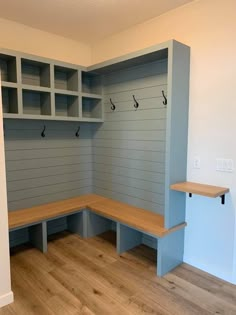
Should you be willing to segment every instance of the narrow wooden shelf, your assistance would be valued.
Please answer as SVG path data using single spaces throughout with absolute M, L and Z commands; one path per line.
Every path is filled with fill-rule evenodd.
M 170 185 L 170 189 L 177 191 L 189 193 L 190 198 L 192 194 L 196 194 L 201 195 L 212 198 L 221 197 L 222 201 L 222 204 L 224 204 L 225 198 L 225 194 L 229 192 L 229 188 L 227 188 L 216 186 L 209 185 L 191 182 L 180 182 L 178 183 Z

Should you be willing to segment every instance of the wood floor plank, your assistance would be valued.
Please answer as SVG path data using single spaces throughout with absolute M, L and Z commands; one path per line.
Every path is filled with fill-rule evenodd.
M 81 302 L 94 312 L 97 314 L 111 314 L 118 315 L 122 314 L 126 315 L 130 314 L 124 307 L 123 305 L 118 303 L 109 296 L 105 292 L 103 287 L 98 283 L 94 281 L 93 285 L 92 283 L 83 277 L 74 266 L 69 265 L 59 269 L 55 270 L 50 273 L 54 278 L 68 290 L 73 293 L 75 297 L 79 298 Z M 70 274 L 70 277 L 67 275 Z
M 109 268 L 99 267 L 81 254 L 78 250 L 74 250 L 71 256 L 71 262 L 66 266 L 74 267 L 77 271 L 86 281 L 92 285 L 96 283 L 101 287 L 103 292 L 110 296 L 115 300 L 121 304 L 125 302 L 126 300 L 137 292 L 137 288 L 135 286 L 131 286 L 128 281 L 125 283 L 114 275 L 109 272 Z M 66 254 L 72 249 L 61 246 L 60 245 L 60 250 Z
M 172 314 L 179 315 L 187 314 L 196 315 L 210 315 L 210 312 L 206 311 L 197 305 L 199 304 L 192 305 L 191 299 L 187 300 L 183 297 L 177 295 L 170 292 L 164 287 L 160 283 L 160 279 L 154 274 L 150 277 L 149 275 L 148 279 L 145 277 L 146 273 L 139 274 L 136 270 L 130 268 L 126 263 L 118 261 L 110 266 L 110 272 L 118 274 L 124 282 L 127 279 L 139 288 L 140 293 L 145 296 L 152 297 L 153 301 L 157 302 L 159 304 Z
M 196 286 L 196 285 L 189 282 L 180 278 L 173 274 L 168 274 L 166 278 L 172 287 L 176 294 L 188 300 L 191 300 L 193 304 L 200 305 L 204 309 L 206 309 L 213 314 L 224 314 L 231 315 L 236 314 L 236 299 L 233 304 L 225 301 L 214 294 L 212 294 L 201 288 Z M 224 309 L 227 309 L 227 313 L 225 313 Z
M 12 273 L 12 283 L 14 294 L 15 303 L 12 306 L 13 311 L 14 309 L 15 314 L 22 314 L 33 315 L 37 314 L 52 315 L 54 314 L 38 297 L 34 290 L 33 292 L 28 285 L 28 284 L 22 276 L 18 273 L 16 269 L 13 268 Z M 36 286 L 35 289 L 36 291 Z
M 63 243 L 67 246 L 71 248 L 72 246 L 75 250 L 79 247 L 80 254 L 85 256 L 89 260 L 101 267 L 105 267 L 110 264 L 116 261 L 117 257 L 116 258 L 112 257 L 108 254 L 105 251 L 105 253 L 98 248 L 93 246 L 91 246 L 85 241 L 77 235 L 70 235 L 70 237 L 67 237 L 65 242 L 62 238 L 57 241 L 58 246 L 59 245 Z M 48 247 L 50 251 L 50 246 L 54 246 L 49 241 L 48 246 Z
M 89 239 L 82 239 L 78 236 L 64 232 L 50 238 L 48 253 L 44 254 L 28 245 L 19 247 L 11 251 L 12 288 L 15 296 L 15 303 L 0 309 L 0 315 L 132 315 L 150 314 L 163 315 L 210 315 L 214 314 L 229 315 L 236 315 L 236 286 L 229 284 L 188 265 L 184 264 L 162 278 L 157 278 L 155 269 L 156 259 L 156 251 L 141 245 L 121 255 L 116 254 L 114 233 L 109 232 L 101 236 Z
M 141 315 L 145 314 L 164 315 L 171 315 L 173 314 L 169 312 L 160 305 L 152 300 L 146 296 L 141 295 L 143 294 L 138 294 L 138 295 L 131 297 L 128 301 L 126 305 L 127 309 L 128 309 L 134 314 Z
M 182 264 L 181 268 L 177 268 L 173 271 L 173 275 L 174 274 L 180 278 L 189 282 L 204 290 L 206 290 L 212 294 L 234 305 L 236 304 L 236 286 L 225 281 L 219 281 L 219 279 L 196 268 L 194 268 L 186 264 Z

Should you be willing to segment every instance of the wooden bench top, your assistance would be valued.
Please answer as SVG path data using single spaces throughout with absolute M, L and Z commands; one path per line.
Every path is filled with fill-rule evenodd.
M 27 226 L 31 224 L 48 220 L 53 218 L 58 217 L 82 210 L 83 209 L 87 208 L 96 213 L 119 222 L 123 223 L 140 230 L 154 235 L 160 237 L 182 228 L 187 224 L 185 222 L 170 229 L 164 229 L 164 218 L 163 216 L 141 208 L 136 207 L 120 202 L 97 195 L 93 194 L 89 194 L 73 198 L 41 205 L 29 208 L 12 211 L 9 212 L 9 229 L 11 230 L 20 227 Z
M 98 195 L 92 194 L 87 194 L 89 195 L 84 195 L 77 197 L 50 203 L 37 206 L 29 208 L 12 211 L 9 211 L 9 229 L 11 229 L 27 225 L 38 222 L 47 220 L 55 217 L 68 214 L 78 210 L 78 211 L 83 209 L 87 207 L 91 203 L 104 199 L 105 198 Z
M 121 223 L 123 223 L 140 230 L 154 235 L 159 237 L 163 237 L 165 235 L 175 231 L 184 227 L 186 224 L 185 222 L 170 229 L 164 228 L 164 218 L 163 216 L 147 210 L 129 205 L 121 202 L 106 198 L 106 199 L 88 205 L 88 208 L 98 214 L 105 216 Z

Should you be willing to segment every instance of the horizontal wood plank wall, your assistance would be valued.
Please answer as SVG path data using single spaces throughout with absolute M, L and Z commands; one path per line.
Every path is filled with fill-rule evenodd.
M 25 120 L 6 120 L 4 124 L 5 130 L 5 146 L 8 196 L 8 203 L 9 211 L 28 207 L 92 192 L 93 169 L 92 160 L 92 143 L 91 126 L 85 123 L 80 125 L 80 137 L 76 139 L 75 134 L 78 128 L 79 123 L 69 122 L 48 122 Z M 12 232 L 10 236 L 11 240 L 11 244 L 16 244 L 18 240 L 23 240 L 27 239 L 27 230 Z M 59 225 L 65 226 L 65 221 L 61 219 L 61 222 L 57 221 L 55 226 L 50 222 L 50 226 L 52 230 L 58 229 Z M 44 124 L 46 125 L 45 138 L 40 137 Z
M 163 214 L 164 210 L 165 152 L 166 108 L 163 104 L 162 89 L 167 96 L 167 60 L 160 61 L 112 73 L 104 77 L 104 91 L 105 123 L 99 126 L 94 126 L 93 154 L 94 170 L 94 192 L 109 197 L 140 207 L 149 209 L 157 213 Z M 151 236 L 143 235 L 143 243 L 149 246 L 156 248 L 156 242 Z M 133 96 L 134 94 L 139 104 L 139 107 L 135 112 Z M 111 109 L 110 97 L 117 108 L 113 113 Z
M 157 213 L 163 214 L 164 210 L 165 150 L 166 106 L 163 105 L 162 89 L 167 95 L 167 60 L 156 62 L 112 73 L 107 75 L 103 78 L 104 90 L 105 123 L 94 127 L 93 153 L 94 173 L 94 192 L 109 197 L 140 207 L 152 210 Z M 139 103 L 139 107 L 136 111 L 134 106 L 133 94 Z M 117 108 L 113 113 L 111 109 L 110 97 Z

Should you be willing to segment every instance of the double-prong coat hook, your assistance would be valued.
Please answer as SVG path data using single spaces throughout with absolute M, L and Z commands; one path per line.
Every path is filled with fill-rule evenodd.
M 139 106 L 139 104 L 136 99 L 135 96 L 136 95 L 133 95 L 133 99 L 135 103 L 134 104 L 135 110 L 137 110 Z
M 43 139 L 46 135 L 45 134 L 46 126 L 44 125 L 43 131 L 41 133 L 41 137 L 43 137 Z
M 115 111 L 116 107 L 114 103 L 113 103 L 111 98 L 110 97 L 111 109 L 113 111 Z
M 162 94 L 164 99 L 163 104 L 163 105 L 167 105 L 167 99 L 164 93 L 164 90 L 162 90 Z
M 75 134 L 76 137 L 78 138 L 80 135 L 80 126 L 78 126 L 78 128 Z

